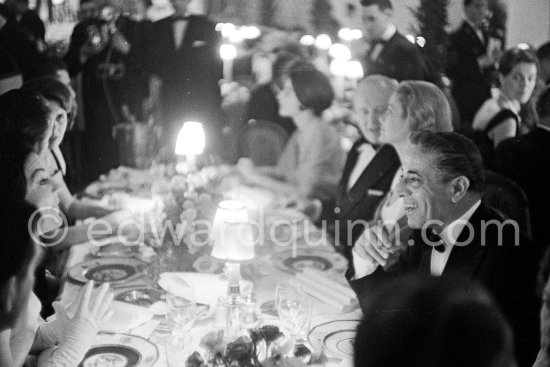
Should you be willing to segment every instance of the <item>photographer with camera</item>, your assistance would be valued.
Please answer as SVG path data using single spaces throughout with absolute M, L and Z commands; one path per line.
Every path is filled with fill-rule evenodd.
M 122 0 L 100 1 L 95 2 L 97 14 L 84 19 L 77 24 L 71 36 L 70 46 L 65 58 L 71 77 L 76 77 L 81 73 L 82 81 L 82 91 L 85 126 L 82 136 L 83 146 L 83 183 L 89 183 L 102 174 L 119 165 L 118 149 L 113 134 L 113 128 L 119 122 L 129 120 L 131 115 L 138 119 L 143 119 L 143 101 L 148 95 L 147 75 L 144 59 L 146 55 L 145 45 L 149 23 L 145 21 L 136 21 L 125 14 Z

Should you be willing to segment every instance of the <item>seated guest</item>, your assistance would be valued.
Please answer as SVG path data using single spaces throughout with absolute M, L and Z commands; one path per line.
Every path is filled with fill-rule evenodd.
M 400 166 L 403 161 L 409 136 L 411 132 L 424 130 L 437 132 L 438 131 L 448 132 L 453 130 L 451 119 L 451 113 L 448 101 L 442 91 L 431 83 L 420 81 L 405 81 L 400 83 L 391 98 L 386 112 L 382 120 L 380 142 L 392 145 L 397 153 Z M 405 240 L 410 236 L 410 230 L 407 226 L 402 200 L 395 189 L 401 176 L 401 170 L 396 170 L 391 180 L 390 189 L 378 206 L 370 223 L 389 233 L 391 238 Z M 357 241 L 365 241 L 362 235 Z M 392 258 L 393 260 L 398 256 L 397 252 Z M 353 246 L 353 243 L 348 243 L 347 246 Z
M 391 145 L 381 145 L 380 136 L 381 122 L 388 106 L 388 102 L 397 87 L 397 81 L 380 75 L 373 75 L 365 78 L 358 84 L 354 100 L 355 122 L 361 136 L 354 144 L 349 152 L 338 188 L 336 200 L 305 200 L 297 204 L 299 209 L 310 216 L 314 220 L 326 225 L 331 233 L 339 236 L 335 239 L 337 249 L 342 250 L 349 258 L 351 249 L 348 244 L 353 244 L 365 228 L 360 222 L 371 221 L 377 207 L 390 188 L 391 183 L 400 165 L 399 157 Z
M 0 350 L 0 354 L 8 356 L 14 363 L 9 365 L 21 366 L 29 353 L 39 355 L 38 366 L 72 366 L 77 365 L 93 342 L 100 324 L 111 317 L 110 306 L 113 296 L 108 290 L 108 286 L 104 286 L 92 297 L 93 282 L 90 282 L 82 291 L 78 299 L 71 303 L 71 318 L 67 314 L 67 309 L 55 302 L 53 306 L 56 312 L 56 319 L 45 323 L 39 316 L 41 305 L 36 295 L 32 292 L 26 303 L 20 309 L 20 321 L 11 327 L 6 333 L 12 348 Z M 41 235 L 59 226 L 59 221 L 47 218 L 55 213 L 46 209 L 56 206 L 58 201 L 54 184 L 47 174 L 42 159 L 28 147 L 12 139 L 1 144 L 0 159 L 2 169 L 6 169 L 5 174 L 1 176 L 0 185 L 2 192 L 10 192 L 12 200 L 22 201 L 18 204 L 21 208 L 30 207 L 24 221 L 18 225 L 10 225 L 11 221 L 4 218 L 6 214 L 11 220 L 15 211 L 3 201 L 4 205 L 0 211 L 0 225 L 5 232 L 11 234 L 18 234 L 18 247 L 27 242 L 37 241 Z M 32 218 L 36 218 L 32 233 L 28 229 L 28 221 Z M 36 210 L 47 215 L 38 221 L 34 214 Z M 17 228 L 25 231 L 25 236 L 21 236 Z M 37 282 L 42 280 L 39 275 Z M 2 259 L 11 259 L 3 256 Z
M 521 124 L 519 115 L 523 104 L 528 102 L 536 85 L 538 64 L 536 56 L 530 49 L 514 48 L 506 51 L 500 60 L 498 69 L 500 86 L 498 94 L 485 102 L 475 115 L 473 122 L 473 130 L 477 132 L 481 153 L 486 166 L 491 163 L 494 149 L 498 144 L 504 140 L 527 132 L 528 128 Z
M 511 367 L 516 366 L 513 353 L 513 337 L 510 327 L 486 291 L 476 284 L 417 276 L 406 276 L 397 278 L 370 296 L 369 306 L 361 323 L 358 328 L 355 343 L 355 366 L 384 367 L 452 367 L 485 367 L 490 366 Z
M 66 113 L 56 101 L 49 102 L 35 92 L 26 90 L 13 90 L 0 96 L 0 128 L 4 130 L 4 139 L 19 141 L 33 149 L 37 156 L 36 161 L 47 166 L 48 177 L 53 175 L 52 179 L 61 198 L 61 209 L 67 214 L 75 219 L 102 216 L 112 228 L 111 234 L 116 233 L 119 224 L 130 219 L 130 214 L 123 211 L 114 212 L 110 210 L 87 206 L 83 206 L 72 197 L 65 185 L 58 169 L 54 167 L 54 157 L 47 158 L 50 154 L 50 150 L 57 146 L 63 137 L 67 123 Z M 58 243 L 55 249 L 61 249 L 79 243 L 92 240 L 88 236 L 88 229 L 95 224 L 89 223 L 69 228 L 66 234 L 63 230 L 58 230 L 58 236 L 50 234 L 49 240 Z M 127 226 L 128 234 L 132 231 L 131 226 Z M 58 242 L 59 236 L 63 236 L 62 240 Z M 99 235 L 104 237 L 109 234 Z
M 46 98 L 48 107 L 53 118 L 53 127 L 51 136 L 49 142 L 49 149 L 45 155 L 45 160 L 47 167 L 47 172 L 58 188 L 57 194 L 60 200 L 59 206 L 64 215 L 71 221 L 93 217 L 103 217 L 114 212 L 113 209 L 87 203 L 77 199 L 71 194 L 64 180 L 64 174 L 66 167 L 65 161 L 59 147 L 65 135 L 70 119 L 69 115 L 73 108 L 72 106 L 74 102 L 69 89 L 61 82 L 50 78 L 39 78 L 25 84 L 24 88 L 36 91 Z M 87 225 L 69 226 L 64 240 L 60 244 L 60 248 L 87 241 Z
M 550 42 L 548 42 L 539 47 L 537 51 L 537 56 L 539 60 L 540 67 L 539 74 L 539 79 L 546 85 L 550 85 Z
M 333 89 L 327 77 L 308 62 L 299 60 L 289 66 L 283 88 L 277 96 L 279 103 L 279 112 L 282 117 L 291 117 L 297 127 L 287 144 L 278 163 L 275 167 L 263 167 L 255 168 L 249 159 L 243 159 L 239 161 L 238 167 L 243 175 L 250 183 L 269 188 L 294 197 L 312 197 L 325 198 L 335 196 L 337 184 L 340 178 L 344 162 L 344 156 L 340 143 L 339 135 L 335 128 L 321 117 L 322 112 L 331 106 L 334 96 Z
M 251 92 L 250 99 L 247 105 L 247 109 L 245 117 L 245 123 L 251 119 L 262 120 L 266 120 L 275 123 L 281 127 L 290 135 L 295 130 L 295 126 L 292 120 L 287 117 L 283 117 L 279 115 L 279 104 L 276 96 L 283 88 L 283 76 L 287 67 L 300 57 L 287 52 L 282 52 L 277 55 L 272 67 L 272 77 L 271 81 L 257 86 Z
M 548 189 L 550 185 L 550 87 L 548 87 L 540 94 L 537 104 L 537 112 L 539 116 L 539 123 L 536 128 L 526 135 L 502 142 L 497 148 L 495 152 L 494 166 L 496 170 L 513 179 L 524 191 L 528 198 L 531 217 L 533 236 L 536 241 L 545 246 L 550 245 L 550 234 L 546 228 L 550 220 L 550 215 L 547 206 L 550 201 L 550 193 Z
M 32 293 L 35 269 L 40 260 L 40 251 L 38 246 L 33 242 L 28 229 L 28 222 L 36 208 L 22 200 L 14 200 L 12 196 L 7 196 L 5 191 L 1 197 L 2 205 L 0 212 L 0 225 L 2 233 L 2 242 L 0 249 L 0 366 L 22 366 L 22 361 L 15 359 L 12 353 L 11 332 L 15 327 L 23 322 L 24 310 L 29 302 Z
M 515 336 L 515 350 L 520 366 L 527 366 L 533 364 L 538 346 L 538 303 L 535 290 L 538 247 L 519 231 L 518 223 L 506 222 L 495 211 L 483 204 L 481 199 L 484 181 L 484 171 L 480 154 L 474 143 L 463 136 L 455 133 L 436 133 L 420 131 L 411 135 L 403 161 L 403 175 L 397 190 L 402 199 L 408 225 L 414 230 L 392 272 L 387 272 L 382 268 L 398 243 L 391 243 L 385 232 L 370 229 L 365 232 L 365 241 L 358 241 L 354 249 L 354 256 L 362 259 L 362 274 L 358 274 L 352 266 L 348 271 L 347 276 L 366 310 L 366 301 L 372 290 L 381 285 L 384 280 L 400 274 L 415 273 L 450 279 L 459 277 L 480 282 L 489 290 L 511 325 Z

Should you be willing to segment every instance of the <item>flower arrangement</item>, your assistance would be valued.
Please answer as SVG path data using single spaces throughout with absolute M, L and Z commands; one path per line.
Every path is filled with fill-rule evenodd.
M 278 327 L 269 325 L 254 329 L 248 330 L 248 335 L 244 335 L 238 338 L 234 341 L 226 344 L 224 340 L 223 330 L 209 333 L 202 338 L 200 344 L 205 350 L 206 359 L 197 351 L 193 352 L 188 358 L 186 362 L 186 367 L 302 367 L 307 364 L 299 357 L 284 357 L 292 350 L 293 344 L 291 340 L 285 337 Z

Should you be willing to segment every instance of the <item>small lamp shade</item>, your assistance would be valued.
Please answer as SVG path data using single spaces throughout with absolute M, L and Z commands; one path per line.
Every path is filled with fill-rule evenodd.
M 175 150 L 175 155 L 199 155 L 203 153 L 205 146 L 205 134 L 203 126 L 200 122 L 188 121 L 183 124 L 183 125 L 179 133 L 178 133 Z
M 248 213 L 243 203 L 235 200 L 227 200 L 219 202 L 212 227 L 211 238 L 213 247 L 211 255 L 215 258 L 229 262 L 240 262 L 253 259 L 254 255 L 254 244 L 251 227 L 248 222 Z

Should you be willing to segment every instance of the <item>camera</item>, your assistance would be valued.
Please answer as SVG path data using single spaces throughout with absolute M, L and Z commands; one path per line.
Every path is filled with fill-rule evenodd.
M 88 26 L 87 30 L 88 36 L 88 41 L 92 47 L 97 48 L 104 42 L 102 28 L 103 26 L 107 26 L 114 25 L 114 23 L 117 19 L 119 15 L 118 11 L 113 6 L 107 5 L 102 7 L 94 23 Z

